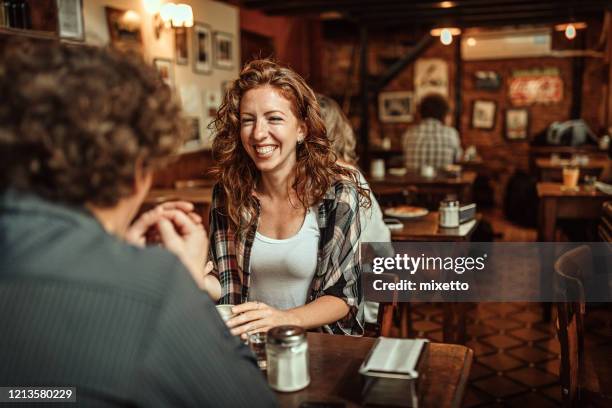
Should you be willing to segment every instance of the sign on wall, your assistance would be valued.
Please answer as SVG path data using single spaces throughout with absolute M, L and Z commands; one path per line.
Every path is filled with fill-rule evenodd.
M 559 103 L 563 97 L 563 82 L 557 68 L 551 68 L 547 69 L 514 70 L 509 81 L 509 96 L 513 105 L 518 106 L 532 105 L 537 103 L 544 104 Z

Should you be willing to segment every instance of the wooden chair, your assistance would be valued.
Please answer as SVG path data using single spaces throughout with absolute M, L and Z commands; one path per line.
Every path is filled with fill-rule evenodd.
M 599 392 L 599 383 L 590 358 L 584 347 L 584 340 L 583 319 L 585 312 L 585 300 L 584 283 L 592 276 L 593 264 L 591 249 L 584 245 L 567 252 L 560 257 L 555 264 L 555 272 L 557 280 L 556 288 L 558 297 L 561 301 L 556 304 L 558 312 L 557 323 L 557 331 L 561 349 L 561 360 L 560 379 L 562 388 L 563 406 L 567 407 L 586 406 L 587 402 L 596 400 Z

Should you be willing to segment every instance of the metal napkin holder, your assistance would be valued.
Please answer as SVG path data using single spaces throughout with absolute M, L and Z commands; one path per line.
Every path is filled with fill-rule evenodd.
M 429 340 L 423 339 L 400 339 L 379 337 L 363 362 L 359 370 L 364 380 L 362 391 L 362 405 L 374 405 L 408 407 L 418 408 L 419 400 L 418 391 L 419 369 L 422 363 L 425 349 Z

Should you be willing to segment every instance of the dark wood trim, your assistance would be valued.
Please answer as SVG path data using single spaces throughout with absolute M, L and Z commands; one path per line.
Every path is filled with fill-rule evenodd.
M 368 26 L 362 25 L 360 29 L 360 79 L 361 101 L 360 143 L 360 155 L 361 167 L 367 169 L 369 168 L 369 128 L 369 104 L 368 79 L 369 75 L 368 64 Z
M 461 46 L 461 34 L 452 39 L 455 43 L 455 103 L 454 121 L 456 129 L 461 129 L 461 120 L 463 108 L 462 101 L 462 94 L 463 66 Z
M 376 95 L 400 73 L 409 65 L 419 57 L 436 39 L 428 33 L 426 33 L 410 52 L 401 59 L 392 65 L 383 76 L 375 85 L 373 90 Z

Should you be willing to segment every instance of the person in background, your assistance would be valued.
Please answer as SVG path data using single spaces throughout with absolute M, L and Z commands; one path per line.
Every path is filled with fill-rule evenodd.
M 449 111 L 449 106 L 446 98 L 438 94 L 428 94 L 423 97 L 419 105 L 420 123 L 408 129 L 403 136 L 403 146 L 406 168 L 413 170 L 417 170 L 424 166 L 432 166 L 439 169 L 460 159 L 462 152 L 459 135 L 456 129 L 445 125 Z
M 207 289 L 204 277 L 208 243 L 206 234 L 190 203 L 168 203 L 148 212 L 131 224 L 151 186 L 153 169 L 164 164 L 186 138 L 189 129 L 171 92 L 155 71 L 140 60 L 100 48 L 20 41 L 8 45 L 0 51 L 0 92 L 3 96 L 0 112 L 0 319 L 3 328 L 0 338 L 0 385 L 76 387 L 78 406 L 132 407 L 275 406 L 276 402 L 248 349 L 229 333 L 209 297 L 200 289 Z M 154 229 L 164 247 L 145 247 L 146 235 Z
M 361 233 L 359 207 L 369 205 L 369 195 L 358 182 L 357 171 L 336 163 L 325 130 L 314 93 L 298 74 L 269 60 L 256 60 L 247 64 L 228 90 L 215 122 L 217 132 L 213 144 L 213 156 L 218 160 L 212 172 L 218 181 L 214 189 L 210 223 L 211 259 L 214 265 L 213 274 L 218 280 L 218 296 L 220 304 L 233 304 L 234 317 L 227 322 L 234 335 L 245 336 L 250 333 L 263 332 L 274 326 L 291 324 L 310 329 L 323 327 L 328 333 L 358 335 L 363 334 L 363 312 L 359 247 Z
M 353 130 L 348 120 L 338 104 L 333 99 L 317 93 L 317 97 L 321 110 L 321 115 L 327 131 L 327 136 L 337 157 L 340 164 L 356 170 L 358 174 L 361 185 L 370 192 L 371 208 L 360 208 L 360 218 L 362 227 L 361 242 L 375 242 L 386 243 L 391 241 L 389 228 L 385 224 L 380 206 L 371 191 L 370 187 L 362 173 L 357 169 L 356 140 Z M 374 302 L 365 302 L 365 322 L 370 323 L 377 323 L 378 304 Z

